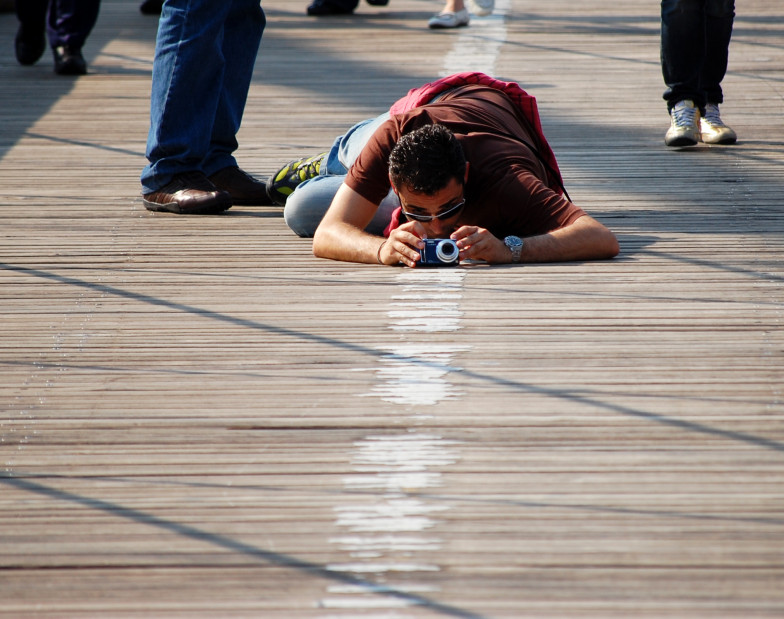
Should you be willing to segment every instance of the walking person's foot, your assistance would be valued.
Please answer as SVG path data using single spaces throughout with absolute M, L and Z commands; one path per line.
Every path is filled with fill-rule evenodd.
M 431 29 L 445 29 L 463 27 L 467 26 L 470 22 L 470 16 L 467 9 L 463 9 L 455 12 L 443 12 L 433 16 L 428 23 L 428 27 Z
M 67 46 L 59 46 L 53 49 L 54 57 L 54 71 L 59 75 L 85 75 L 87 72 L 87 64 L 80 50 L 71 48 Z
M 36 63 L 42 56 L 46 48 L 46 41 L 45 30 L 43 25 L 39 28 L 34 28 L 20 24 L 15 39 L 15 53 L 17 61 L 22 65 L 28 66 Z

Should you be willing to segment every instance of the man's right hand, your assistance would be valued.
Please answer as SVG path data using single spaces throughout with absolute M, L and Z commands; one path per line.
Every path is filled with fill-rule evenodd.
M 389 237 L 379 251 L 378 256 L 380 262 L 387 265 L 396 265 L 401 263 L 409 267 L 414 267 L 420 259 L 420 251 L 425 245 L 422 239 L 426 237 L 425 228 L 418 222 L 406 222 L 392 231 Z

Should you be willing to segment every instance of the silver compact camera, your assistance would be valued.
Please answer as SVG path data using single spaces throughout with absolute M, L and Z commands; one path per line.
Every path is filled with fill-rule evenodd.
M 424 239 L 425 247 L 420 250 L 421 257 L 419 264 L 423 266 L 454 266 L 458 264 L 459 258 L 459 250 L 455 241 L 448 239 Z

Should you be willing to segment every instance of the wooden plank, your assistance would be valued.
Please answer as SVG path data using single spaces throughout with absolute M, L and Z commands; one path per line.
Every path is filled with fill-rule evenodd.
M 440 2 L 393 0 L 386 8 L 360 4 L 355 16 L 313 20 L 292 0 L 263 0 L 268 22 L 240 135 L 239 163 L 253 173 L 267 175 L 288 160 L 323 151 L 352 122 L 381 113 L 397 96 L 453 67 L 484 69 L 517 81 L 537 97 L 543 122 L 574 200 L 619 234 L 622 256 L 602 263 L 485 267 L 425 272 L 321 261 L 287 229 L 279 208 L 233 208 L 221 217 L 189 217 L 147 213 L 140 202 L 138 176 L 143 164 L 156 19 L 142 16 L 132 0 L 103 0 L 99 22 L 86 47 L 91 74 L 79 80 L 54 76 L 47 56 L 35 67 L 19 67 L 9 54 L 0 60 L 0 235 L 0 617 L 265 617 L 307 619 L 403 617 L 780 617 L 784 612 L 784 328 L 784 219 L 782 215 L 782 20 L 777 0 L 739 2 L 722 114 L 741 136 L 737 146 L 668 150 L 662 143 L 668 120 L 661 96 L 658 8 L 644 3 L 497 0 L 497 14 L 456 32 L 429 32 L 425 22 Z M 11 42 L 17 20 L 3 13 L 0 33 Z

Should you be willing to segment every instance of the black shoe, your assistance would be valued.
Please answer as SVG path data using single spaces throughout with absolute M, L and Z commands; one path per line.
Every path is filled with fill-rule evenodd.
M 217 189 L 202 172 L 190 172 L 177 175 L 171 182 L 157 191 L 143 195 L 143 203 L 147 210 L 169 212 L 179 214 L 214 214 L 222 212 L 233 206 L 229 192 Z
M 265 183 L 254 178 L 236 166 L 225 168 L 211 175 L 209 179 L 218 189 L 228 192 L 234 205 L 258 206 L 270 206 L 275 204 L 270 197 Z
M 53 49 L 55 63 L 54 70 L 58 75 L 85 75 L 87 72 L 87 64 L 80 50 L 75 50 L 66 46 L 59 46 Z
M 20 25 L 16 35 L 15 44 L 15 52 L 18 62 L 23 65 L 32 65 L 38 61 L 45 51 L 46 45 L 45 31 L 43 27 L 36 30 Z
M 331 3 L 329 0 L 315 0 L 311 5 L 307 7 L 307 14 L 313 16 L 338 15 L 353 14 L 353 8 L 348 9 Z
M 162 10 L 163 0 L 145 0 L 140 7 L 140 13 L 147 15 L 160 15 Z
M 369 5 L 376 6 L 384 6 L 388 5 L 389 0 L 366 0 Z

